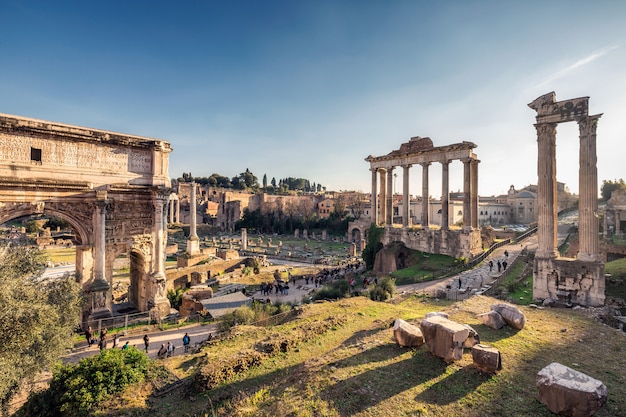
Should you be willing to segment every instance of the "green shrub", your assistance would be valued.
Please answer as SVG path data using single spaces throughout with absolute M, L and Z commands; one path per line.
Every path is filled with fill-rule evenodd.
M 376 301 L 385 301 L 393 296 L 396 289 L 395 280 L 388 276 L 386 276 L 381 278 L 374 288 L 369 291 L 369 295 L 371 300 Z
M 170 301 L 171 307 L 177 310 L 179 309 L 182 303 L 182 300 L 183 296 L 187 289 L 179 288 L 178 289 L 172 290 L 168 290 L 167 293 L 168 300 Z
M 313 293 L 312 300 L 334 300 L 344 298 L 348 296 L 350 292 L 350 286 L 347 280 L 342 279 L 338 281 L 325 284 L 324 287 Z
M 54 371 L 52 380 L 48 389 L 33 394 L 17 415 L 22 416 L 35 415 L 44 417 L 61 416 L 75 416 L 79 417 L 91 415 L 96 406 L 111 395 L 120 392 L 130 385 L 143 381 L 149 369 L 150 361 L 144 352 L 132 347 L 128 349 L 112 349 L 102 351 L 99 355 L 83 359 L 76 365 L 58 366 Z

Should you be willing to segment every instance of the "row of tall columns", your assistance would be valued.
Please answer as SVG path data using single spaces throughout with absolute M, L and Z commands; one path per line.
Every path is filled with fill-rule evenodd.
M 373 224 L 393 225 L 393 169 L 396 167 L 372 169 L 371 216 Z M 464 161 L 464 192 L 463 217 L 465 228 L 478 228 L 478 160 L 467 157 Z M 450 160 L 440 161 L 442 168 L 442 220 L 441 229 L 449 229 L 449 168 Z M 422 227 L 428 227 L 430 223 L 429 214 L 429 170 L 430 162 L 421 163 L 422 167 Z M 410 210 L 409 177 L 411 164 L 402 165 L 403 169 L 403 198 L 402 227 L 411 227 Z M 380 190 L 377 181 L 377 172 L 380 183 Z
M 180 200 L 178 199 L 170 199 L 169 202 L 169 223 L 180 223 Z
M 579 122 L 579 138 L 580 142 L 579 157 L 579 250 L 577 256 L 578 259 L 584 261 L 599 261 L 599 237 L 598 203 L 597 199 L 598 191 L 597 168 L 596 139 L 596 133 L 597 123 L 600 115 L 584 117 Z

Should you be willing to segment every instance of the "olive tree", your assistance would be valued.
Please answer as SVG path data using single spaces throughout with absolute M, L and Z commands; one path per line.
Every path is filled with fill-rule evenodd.
M 40 278 L 45 267 L 45 255 L 39 250 L 22 246 L 0 246 L 0 376 L 0 415 L 6 415 L 11 398 L 18 392 L 23 381 L 36 376 L 39 372 L 50 368 L 52 364 L 60 358 L 71 344 L 72 334 L 78 323 L 80 307 L 80 286 L 68 275 L 62 278 L 45 281 Z

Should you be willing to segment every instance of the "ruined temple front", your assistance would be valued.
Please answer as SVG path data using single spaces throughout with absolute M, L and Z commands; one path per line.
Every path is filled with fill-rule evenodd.
M 425 252 L 443 254 L 459 258 L 469 258 L 483 252 L 478 221 L 478 167 L 479 161 L 473 151 L 476 145 L 467 141 L 450 145 L 435 147 L 431 139 L 426 137 L 415 137 L 387 155 L 376 157 L 370 156 L 365 159 L 369 163 L 372 176 L 371 205 L 371 223 L 385 227 L 383 242 L 386 245 L 394 241 L 401 241 L 409 248 Z M 451 228 L 449 222 L 449 165 L 457 159 L 463 163 L 463 191 L 462 228 Z M 413 227 L 409 210 L 409 185 L 410 171 L 415 164 L 422 167 L 422 227 Z M 442 172 L 441 195 L 441 228 L 431 227 L 429 216 L 430 191 L 429 170 L 433 163 L 440 164 Z M 393 193 L 394 169 L 402 167 L 402 224 L 395 228 L 393 212 Z
M 598 189 L 596 146 L 596 127 L 601 114 L 590 116 L 588 112 L 589 96 L 556 102 L 556 93 L 552 92 L 539 97 L 528 105 L 537 112 L 536 123 L 538 150 L 538 182 L 537 186 L 538 202 L 538 248 L 535 256 L 533 288 L 533 298 L 540 300 L 550 299 L 570 303 L 593 306 L 603 305 L 605 298 L 605 285 L 604 266 L 599 253 Z M 557 123 L 576 121 L 579 126 L 579 249 L 576 259 L 561 257 L 558 250 L 557 239 L 557 220 L 556 143 L 556 133 Z

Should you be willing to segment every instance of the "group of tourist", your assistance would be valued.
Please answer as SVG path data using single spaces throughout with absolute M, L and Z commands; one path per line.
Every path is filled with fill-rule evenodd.
M 498 259 L 496 264 L 497 268 L 497 272 L 500 273 L 504 271 L 506 271 L 508 264 L 508 262 L 507 262 L 509 254 L 507 250 L 505 250 L 504 253 L 505 257 L 502 261 Z M 488 266 L 489 264 L 489 272 L 492 272 L 494 265 L 494 264 L 493 260 L 490 260 Z
M 283 282 L 277 281 L 274 283 L 262 283 L 260 287 L 260 292 L 261 290 L 262 295 L 267 296 L 272 294 L 272 291 L 275 291 L 275 294 L 288 295 L 289 286 Z
M 157 357 L 160 358 L 170 357 L 174 354 L 175 346 L 170 340 L 167 345 L 163 344 L 157 353 Z M 108 344 L 108 339 L 107 335 L 108 331 L 105 327 L 100 333 L 100 336 L 97 340 L 98 346 L 101 351 L 106 349 Z M 85 332 L 85 336 L 89 347 L 96 343 L 95 333 L 91 327 L 89 326 Z M 184 348 L 184 352 L 188 353 L 190 349 L 190 336 L 186 332 L 182 340 Z M 144 348 L 146 355 L 148 352 L 150 341 L 149 335 L 147 333 L 143 336 Z M 112 348 L 116 348 L 119 346 L 120 334 L 116 333 L 113 338 L 113 343 Z M 124 345 L 120 348 L 125 350 L 130 348 L 129 341 L 126 341 Z M 209 340 L 213 337 L 209 334 Z
M 98 347 L 101 351 L 107 349 L 108 345 L 108 329 L 106 328 L 102 329 L 100 333 L 99 338 L 95 339 L 95 333 L 91 327 L 89 326 L 85 332 L 85 337 L 89 348 L 97 342 Z M 119 333 L 116 333 L 113 338 L 113 343 L 112 348 L 117 348 L 119 345 L 120 337 L 121 337 Z M 130 346 L 128 341 L 120 348 L 126 349 Z

